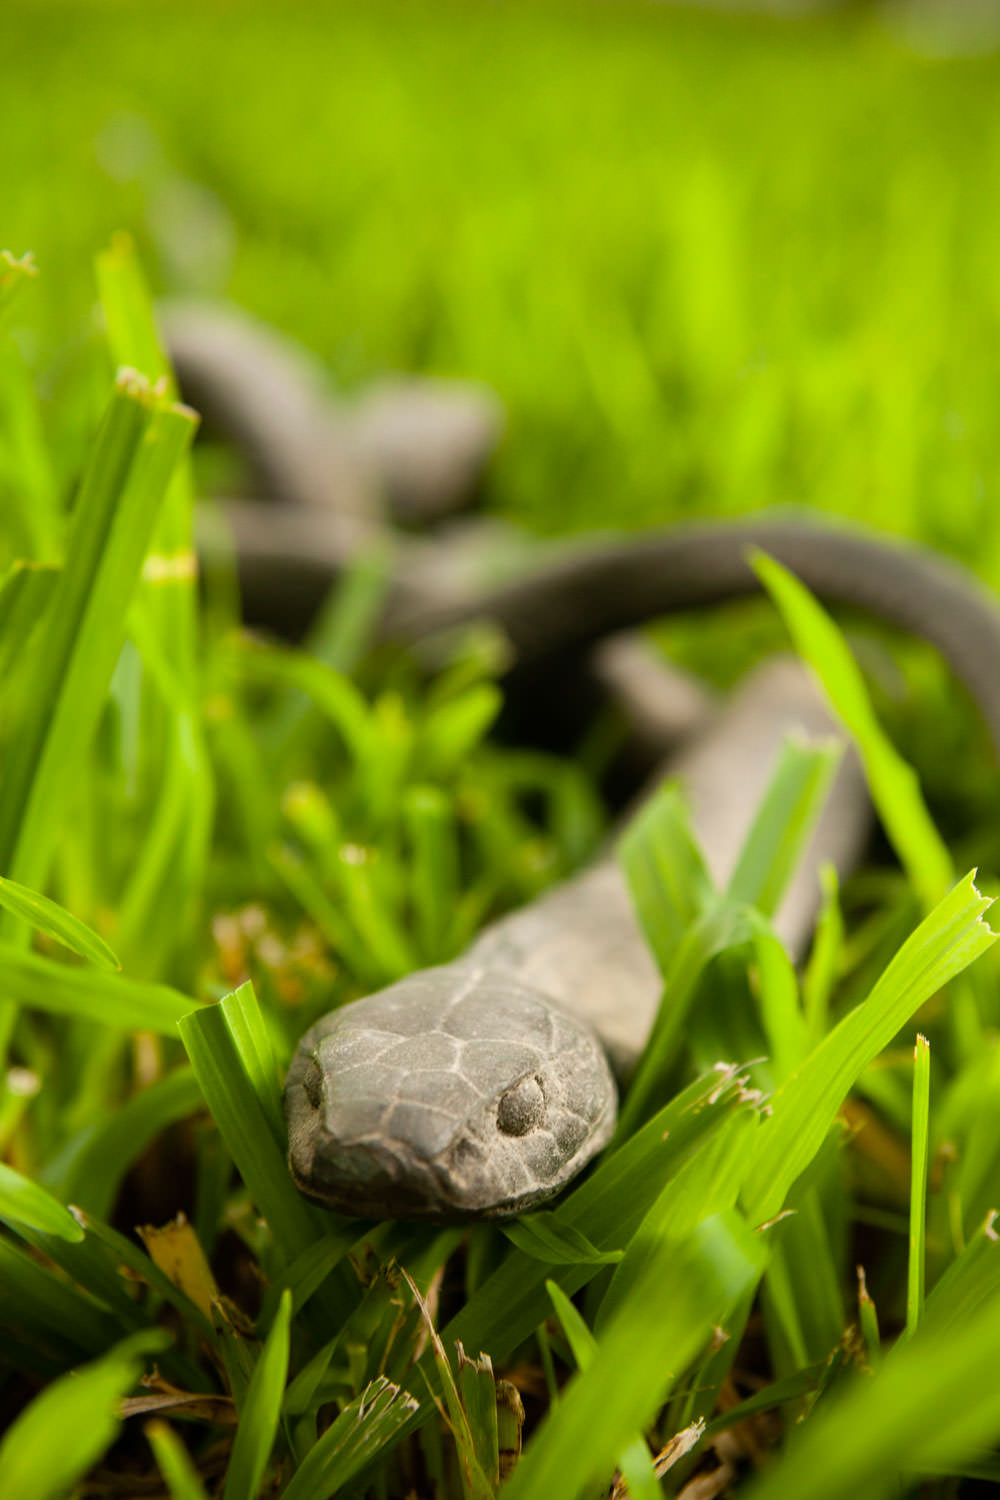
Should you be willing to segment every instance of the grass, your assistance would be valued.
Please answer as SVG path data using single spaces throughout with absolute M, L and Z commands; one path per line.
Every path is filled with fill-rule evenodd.
M 1000 1477 L 998 1184 L 1000 990 L 983 891 L 1000 865 L 994 769 L 931 658 L 839 630 L 790 576 L 759 560 L 774 603 L 670 634 L 686 660 L 723 680 L 787 628 L 858 741 L 896 868 L 881 863 L 826 894 L 816 947 L 796 977 L 768 922 L 830 767 L 824 753 L 788 750 L 725 893 L 713 890 L 677 795 L 661 793 L 628 832 L 620 851 L 667 995 L 611 1150 L 554 1205 L 511 1226 L 364 1225 L 318 1211 L 296 1193 L 285 1167 L 279 1081 L 299 1034 L 330 1006 L 457 953 L 490 915 L 526 900 L 595 851 L 606 825 L 589 766 L 490 742 L 501 699 L 489 651 L 472 639 L 433 680 L 369 647 L 380 587 L 378 559 L 360 561 L 303 650 L 241 635 L 224 576 L 198 601 L 191 550 L 193 416 L 176 402 L 137 262 L 121 240 L 97 258 L 98 321 L 89 259 L 121 223 L 135 225 L 157 289 L 223 290 L 309 339 L 348 388 L 387 367 L 462 371 L 494 382 L 512 413 L 489 502 L 544 531 L 806 500 L 941 544 L 999 580 L 989 356 L 996 325 L 989 170 L 997 147 L 995 59 L 932 64 L 905 55 L 866 14 L 790 27 L 666 12 L 655 6 L 406 4 L 257 6 L 144 6 L 8 5 L 0 87 L 21 128 L 5 191 L 5 233 L 38 261 L 0 260 L 0 485 L 5 574 L 0 592 L 0 1038 L 9 1057 L 0 1106 L 0 1492 L 21 1496 L 320 1497 L 679 1495 L 694 1476 L 755 1500 L 917 1493 L 945 1500 Z
M 426 686 L 405 663 L 374 659 L 361 646 L 373 589 L 352 578 L 325 616 L 323 654 L 357 662 L 350 677 L 314 653 L 247 640 L 218 602 L 196 608 L 190 567 L 163 568 L 190 534 L 189 413 L 134 373 L 114 382 L 68 523 L 62 556 L 15 563 L 4 591 L 28 589 L 35 608 L 6 611 L 8 789 L 0 823 L 15 876 L 0 883 L 0 970 L 13 1063 L 2 1118 L 0 1301 L 8 1428 L 0 1444 L 0 1470 L 31 1495 L 109 1494 L 156 1472 L 174 1500 L 278 1493 L 299 1500 L 342 1494 L 540 1495 L 677 1493 L 691 1475 L 743 1457 L 742 1494 L 792 1495 L 803 1471 L 874 1494 L 920 1482 L 948 1495 L 961 1474 L 1000 1475 L 988 1445 L 1000 1435 L 1000 1409 L 981 1367 L 1000 1286 L 988 1214 L 999 1164 L 994 1140 L 996 969 L 971 966 L 995 941 L 971 876 L 957 882 L 908 768 L 889 749 L 843 637 L 791 576 L 761 558 L 768 586 L 869 761 L 883 824 L 897 835 L 913 897 L 895 887 L 869 940 L 849 942 L 830 886 L 808 1009 L 768 920 L 832 769 L 829 750 L 788 747 L 725 893 L 714 892 L 675 792 L 661 793 L 630 828 L 621 851 L 667 996 L 610 1151 L 559 1203 L 507 1229 L 357 1224 L 308 1205 L 287 1174 L 279 1080 L 301 1029 L 331 1004 L 458 951 L 488 913 L 524 899 L 594 848 L 602 819 L 584 771 L 536 752 L 491 747 L 486 736 L 500 704 L 487 657 L 467 649 Z M 136 263 L 121 241 L 99 271 L 115 344 L 157 358 L 152 318 Z M 931 1110 L 926 1041 L 913 1083 L 912 1217 L 907 1227 L 910 1064 L 892 1051 L 918 1016 L 940 1056 Z M 888 1228 L 868 1245 L 861 1337 L 845 1291 L 866 1211 L 881 1209 Z M 847 1145 L 841 1115 L 852 1093 L 882 1105 L 882 1122 Z M 931 1361 L 950 1424 L 930 1424 L 924 1387 Z M 507 1375 L 519 1382 L 530 1407 L 523 1454 L 520 1422 Z M 11 340 L 5 342 L 5 380 L 27 390 Z M 941 997 L 950 992 L 975 1036 L 960 1037 Z M 180 788 L 198 819 L 174 816 Z M 771 1461 L 753 1478 L 762 1442 Z M 56 1425 L 79 1436 L 53 1445 Z
M 96 379 L 89 258 L 122 225 L 136 231 L 157 290 L 224 292 L 317 348 L 347 389 L 388 368 L 472 374 L 495 385 L 510 409 L 510 431 L 493 476 L 493 503 L 544 531 L 744 511 L 775 501 L 809 503 L 927 538 L 997 577 L 996 437 L 989 380 L 998 317 L 993 262 L 997 212 L 989 192 L 1000 132 L 994 107 L 1000 60 L 988 57 L 934 63 L 907 53 L 868 8 L 795 26 L 703 15 L 634 0 L 485 4 L 448 0 L 371 0 L 365 4 L 242 4 L 236 29 L 229 3 L 152 2 L 140 13 L 113 1 L 9 0 L 0 85 L 19 137 L 4 180 L 5 243 L 33 248 L 47 277 L 21 338 L 47 376 L 50 420 L 67 429 L 54 453 L 61 473 L 73 472 L 103 386 Z M 55 399 L 86 384 L 91 404 Z

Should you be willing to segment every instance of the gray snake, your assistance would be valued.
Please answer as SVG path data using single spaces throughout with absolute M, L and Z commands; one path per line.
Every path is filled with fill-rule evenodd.
M 301 1188 L 333 1207 L 365 1216 L 448 1217 L 515 1213 L 557 1192 L 609 1138 L 614 1090 L 602 1052 L 626 1075 L 649 1032 L 660 990 L 617 869 L 603 863 L 488 929 L 455 964 L 422 972 L 321 1020 L 301 1041 L 285 1086 L 291 1169 Z M 940 650 L 977 703 L 1000 753 L 1000 613 L 984 589 L 958 567 L 921 551 L 837 527 L 768 520 L 658 533 L 606 546 L 587 546 L 479 598 L 418 607 L 393 619 L 393 627 L 417 639 L 475 616 L 498 622 L 514 643 L 516 670 L 531 670 L 650 617 L 728 599 L 760 587 L 745 554 L 755 544 L 785 562 L 822 598 L 855 606 L 923 637 Z M 767 676 L 748 685 L 677 773 L 698 786 L 694 823 L 717 876 L 728 874 L 780 741 L 790 726 L 830 732 L 831 723 L 800 675 L 773 694 Z M 843 870 L 856 859 L 864 836 L 868 801 L 847 756 L 824 825 L 831 843 L 813 842 L 788 893 L 797 913 L 785 939 L 801 950 L 818 897 L 817 867 L 827 857 Z
M 609 1139 L 615 1119 L 615 1075 L 627 1079 L 652 1025 L 661 988 L 616 864 L 608 858 L 485 930 L 457 961 L 416 974 L 322 1018 L 301 1040 L 288 1075 L 285 1094 L 291 1171 L 302 1190 L 341 1212 L 367 1217 L 448 1218 L 516 1213 L 558 1192 Z M 520 547 L 512 575 L 491 583 L 493 534 L 472 528 L 452 543 L 405 539 L 398 545 L 380 629 L 432 658 L 436 637 L 479 618 L 497 623 L 512 645 L 511 682 L 543 683 L 549 698 L 567 665 L 604 637 L 661 615 L 713 605 L 760 588 L 745 554 L 756 545 L 784 562 L 824 601 L 852 606 L 925 639 L 938 649 L 974 698 L 1000 755 L 1000 609 L 976 579 L 952 562 L 860 529 L 781 516 L 564 545 L 558 549 Z M 726 879 L 786 732 L 838 733 L 803 670 L 781 661 L 758 669 L 670 769 L 685 784 L 712 874 Z M 290 605 L 285 619 L 305 614 L 370 531 L 367 521 L 302 505 L 273 508 L 253 502 L 232 509 L 242 581 L 251 601 L 277 590 Z M 777 917 L 778 928 L 793 955 L 806 947 L 817 905 L 819 864 L 826 859 L 846 871 L 858 857 L 871 815 L 858 763 L 849 752 Z

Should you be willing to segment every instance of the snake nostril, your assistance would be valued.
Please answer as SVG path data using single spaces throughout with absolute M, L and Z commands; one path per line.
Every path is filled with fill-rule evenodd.
M 499 1130 L 506 1135 L 521 1136 L 540 1125 L 545 1115 L 545 1098 L 539 1079 L 533 1076 L 527 1076 L 502 1096 L 498 1104 L 497 1123 Z

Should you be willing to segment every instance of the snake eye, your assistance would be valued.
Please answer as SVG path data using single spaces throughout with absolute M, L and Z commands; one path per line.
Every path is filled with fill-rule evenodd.
M 302 1086 L 311 1106 L 315 1109 L 319 1109 L 322 1102 L 322 1072 L 315 1059 L 310 1059 L 302 1078 Z
M 545 1098 L 539 1079 L 533 1076 L 527 1076 L 502 1096 L 499 1102 L 497 1114 L 497 1124 L 500 1131 L 506 1135 L 521 1136 L 540 1125 L 545 1115 Z

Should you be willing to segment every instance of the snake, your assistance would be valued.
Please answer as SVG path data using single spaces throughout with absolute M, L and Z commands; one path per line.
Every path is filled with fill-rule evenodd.
M 484 930 L 453 962 L 422 970 L 322 1017 L 300 1040 L 288 1071 L 284 1094 L 292 1178 L 307 1196 L 349 1217 L 449 1220 L 517 1215 L 557 1195 L 606 1146 L 614 1131 L 618 1087 L 627 1084 L 653 1025 L 663 988 L 616 860 L 609 856 Z M 747 554 L 760 547 L 794 572 L 824 603 L 854 608 L 930 642 L 971 695 L 1000 757 L 1000 607 L 969 570 L 932 552 L 861 527 L 800 514 L 773 514 L 546 546 L 484 522 L 445 527 L 433 538 L 397 537 L 378 630 L 433 666 L 453 632 L 482 619 L 499 628 L 508 643 L 507 689 L 558 711 L 564 691 L 587 651 L 656 617 L 718 605 L 761 589 Z M 714 880 L 725 883 L 787 734 L 844 737 L 813 681 L 799 664 L 779 659 L 754 670 L 715 717 L 689 712 L 690 743 L 667 767 L 690 799 L 693 826 Z M 300 628 L 328 588 L 384 523 L 362 504 L 310 503 L 324 464 L 300 453 L 271 465 L 277 494 L 292 468 L 303 479 L 285 506 L 245 500 L 229 507 L 243 592 L 251 608 L 282 628 Z M 843 874 L 861 857 L 872 812 L 858 756 L 849 747 L 775 918 L 775 927 L 793 958 L 807 948 L 819 901 L 819 868 L 827 861 Z M 236 439 L 274 457 L 289 434 L 260 438 L 270 405 L 252 393 L 257 378 L 278 402 L 283 377 L 259 346 L 245 346 L 234 363 L 246 367 L 224 417 Z M 644 664 L 639 676 L 648 736 L 664 752 L 676 682 Z M 330 430 L 314 402 L 312 418 L 292 425 L 295 446 L 329 453 Z M 197 339 L 183 353 L 197 376 Z
M 613 860 L 605 860 L 486 930 L 457 961 L 419 972 L 323 1017 L 300 1041 L 285 1084 L 290 1170 L 303 1192 L 334 1209 L 363 1217 L 451 1219 L 510 1216 L 534 1207 L 563 1189 L 611 1139 L 615 1116 L 615 1075 L 626 1081 L 653 1026 L 662 986 L 630 903 L 624 876 Z M 602 637 L 660 615 L 726 601 L 761 587 L 746 553 L 759 546 L 790 567 L 822 600 L 855 606 L 924 638 L 940 651 L 972 696 L 1000 755 L 1000 608 L 970 573 L 929 552 L 842 526 L 765 518 L 584 545 L 479 597 L 401 604 L 391 628 L 417 641 L 476 617 L 499 624 L 513 644 L 515 671 L 537 674 Z M 727 878 L 784 735 L 797 728 L 811 734 L 836 732 L 802 669 L 754 678 L 674 770 L 694 801 L 693 825 L 717 879 Z M 818 903 L 820 865 L 827 859 L 843 874 L 859 856 L 867 827 L 868 801 L 857 761 L 845 756 L 821 830 L 800 864 L 778 923 L 790 951 L 802 950 Z

